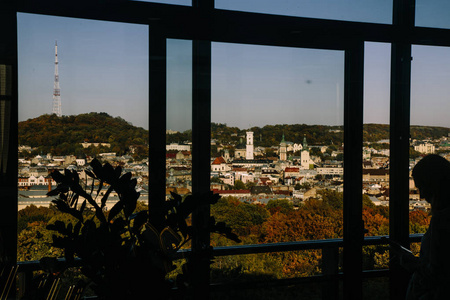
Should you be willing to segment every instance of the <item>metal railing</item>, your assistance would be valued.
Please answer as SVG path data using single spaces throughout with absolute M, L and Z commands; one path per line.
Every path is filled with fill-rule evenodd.
M 344 244 L 343 239 L 327 239 L 325 240 L 314 240 L 293 242 L 262 244 L 241 245 L 237 246 L 217 247 L 213 248 L 213 256 L 216 257 L 253 254 L 309 250 L 322 250 L 322 274 L 307 277 L 303 277 L 271 280 L 271 281 L 244 283 L 246 282 L 210 284 L 212 289 L 217 290 L 236 288 L 236 289 L 279 286 L 292 285 L 306 283 L 323 283 L 324 287 L 322 295 L 323 299 L 339 299 L 339 282 L 343 277 L 343 273 L 339 271 L 339 248 L 342 248 Z M 20 299 L 31 286 L 34 271 L 42 270 L 39 261 L 26 261 L 18 263 L 17 297 Z M 389 269 L 381 269 L 379 270 L 362 270 L 362 278 L 389 277 Z M 376 245 L 383 245 L 387 244 L 386 236 L 374 236 L 370 237 L 365 237 L 363 241 L 363 246 Z M 410 237 L 410 243 L 420 242 L 423 234 L 412 234 Z M 184 258 L 190 254 L 190 249 L 179 250 L 177 258 Z M 80 258 L 75 261 L 75 266 L 82 266 L 83 263 Z M 57 260 L 57 264 L 65 265 L 65 259 L 61 258 Z

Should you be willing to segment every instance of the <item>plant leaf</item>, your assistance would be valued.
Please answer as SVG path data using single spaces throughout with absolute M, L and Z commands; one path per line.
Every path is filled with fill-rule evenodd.
M 108 216 L 108 222 L 112 220 L 114 217 L 118 215 L 123 208 L 123 204 L 122 201 L 118 201 L 111 209 Z
M 103 210 L 104 206 L 105 208 L 106 202 L 110 194 L 113 190 L 113 188 L 111 185 L 103 196 L 101 200 L 101 207 Z

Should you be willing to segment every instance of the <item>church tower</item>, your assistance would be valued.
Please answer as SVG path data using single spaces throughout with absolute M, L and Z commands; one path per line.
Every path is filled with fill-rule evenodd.
M 301 152 L 301 163 L 302 169 L 309 169 L 311 162 L 309 150 L 308 145 L 306 140 L 306 136 L 305 134 L 303 141 L 303 148 Z
M 253 132 L 249 131 L 247 132 L 246 133 L 246 159 L 249 160 L 253 160 L 254 158 L 254 154 L 253 137 Z
M 226 149 L 224 151 L 224 160 L 227 162 L 231 161 L 230 160 L 230 156 L 229 151 L 230 150 Z
M 281 161 L 286 161 L 287 159 L 287 146 L 285 140 L 284 133 L 283 133 L 281 142 L 280 144 L 279 157 Z

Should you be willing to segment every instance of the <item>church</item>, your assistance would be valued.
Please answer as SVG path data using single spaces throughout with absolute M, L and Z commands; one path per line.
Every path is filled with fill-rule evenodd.
M 303 140 L 301 154 L 301 160 L 300 158 L 301 165 L 301 169 L 310 169 L 310 166 L 314 164 L 313 160 L 311 159 L 308 144 L 306 139 L 306 135 L 305 135 Z M 279 157 L 280 161 L 287 161 L 288 157 L 287 156 L 287 146 L 288 142 L 285 141 L 285 137 L 283 133 L 282 138 L 282 139 L 279 146 Z

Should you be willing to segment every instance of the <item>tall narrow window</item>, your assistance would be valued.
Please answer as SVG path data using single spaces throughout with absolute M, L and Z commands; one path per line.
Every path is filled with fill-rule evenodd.
M 364 115 L 363 148 L 363 188 L 363 217 L 364 226 L 367 231 L 366 236 L 389 235 L 389 173 L 390 145 L 389 134 L 390 128 L 389 124 L 390 92 L 390 58 L 391 44 L 366 42 L 364 57 Z M 368 270 L 389 268 L 389 254 L 387 245 L 372 245 L 363 247 L 363 268 Z M 386 284 L 383 292 L 387 293 L 382 297 L 388 298 L 388 280 L 383 281 L 378 279 L 367 279 L 367 284 L 363 287 L 369 287 L 373 285 L 374 280 L 379 284 Z M 363 293 L 371 293 L 368 289 Z
M 450 89 L 448 82 L 450 79 L 450 48 L 442 47 L 420 46 L 413 46 L 412 51 L 413 60 L 411 66 L 411 106 L 410 149 L 410 169 L 412 170 L 419 160 L 429 154 L 438 154 L 449 160 L 450 158 L 450 124 L 448 116 L 450 109 Z M 430 220 L 430 204 L 423 199 L 415 185 L 412 177 L 410 177 L 410 192 L 409 197 L 410 219 L 410 233 L 423 233 L 427 230 Z M 419 245 L 413 244 L 412 249 L 417 252 Z
M 237 232 L 245 244 L 271 243 L 322 239 L 342 237 L 343 177 L 343 108 L 344 52 L 338 51 L 214 43 L 212 49 L 212 86 L 211 189 L 222 196 L 218 204 L 212 206 L 211 211 L 216 220 L 223 220 Z M 224 259 L 212 267 L 218 272 L 226 273 L 239 265 L 248 275 L 262 272 L 268 276 L 291 278 L 299 276 L 316 274 L 320 268 L 320 251 L 302 251 L 293 253 L 277 253 L 236 257 L 230 260 Z M 213 246 L 228 245 L 225 241 L 212 236 Z
M 18 260 L 33 260 L 60 254 L 50 248 L 51 234 L 45 228 L 50 219 L 55 217 L 55 211 L 48 209 L 52 197 L 46 197 L 47 191 L 56 186 L 49 175 L 52 170 L 72 169 L 77 171 L 82 180 L 89 180 L 84 171 L 93 157 L 131 173 L 137 180 L 137 187 L 141 193 L 140 200 L 147 201 L 148 169 L 148 30 L 145 26 L 28 14 L 18 14 L 19 98 L 19 176 L 18 180 L 19 198 L 19 229 Z M 43 240 L 37 244 L 38 250 L 26 246 L 37 231 L 44 234 Z M 118 198 L 111 194 L 106 205 L 108 210 L 112 207 Z M 105 194 L 106 190 L 100 190 L 99 195 Z
M 192 41 L 170 39 L 167 43 L 167 94 L 166 155 L 166 196 L 170 198 L 170 192 L 176 193 L 184 197 L 192 192 Z

